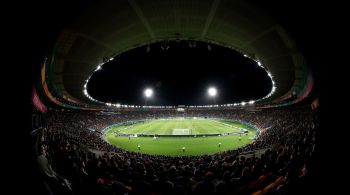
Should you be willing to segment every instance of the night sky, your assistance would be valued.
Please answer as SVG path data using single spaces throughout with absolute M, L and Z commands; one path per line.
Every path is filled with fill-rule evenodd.
M 208 44 L 203 42 L 196 42 L 196 47 L 190 47 L 188 43 L 193 44 L 192 41 L 183 41 L 177 42 L 173 41 L 168 43 L 170 49 L 162 51 L 161 46 L 163 43 L 156 43 L 149 46 L 144 46 L 124 53 L 114 58 L 114 60 L 103 65 L 101 69 L 92 76 L 88 84 L 88 91 L 91 96 L 100 101 L 124 104 L 139 105 L 145 105 L 146 99 L 143 94 L 144 89 L 149 87 L 153 89 L 154 95 L 147 100 L 147 105 L 190 105 L 223 104 L 254 100 L 264 97 L 269 93 L 272 87 L 271 81 L 266 72 L 261 68 L 252 60 L 233 50 L 220 46 L 210 44 L 210 51 L 208 48 Z M 212 86 L 217 88 L 218 94 L 215 98 L 209 97 L 207 93 L 207 89 Z
M 237 101 L 261 98 L 267 94 L 271 88 L 269 82 L 262 82 L 267 79 L 265 72 L 260 74 L 255 70 L 257 66 L 241 55 L 233 51 L 229 54 L 216 46 L 212 45 L 212 51 L 207 51 L 207 46 L 198 43 L 196 48 L 188 48 L 187 42 L 183 42 L 182 46 L 177 43 L 171 43 L 168 52 L 160 51 L 160 45 L 152 45 L 149 53 L 146 53 L 146 48 L 140 48 L 117 57 L 114 62 L 105 65 L 102 70 L 93 76 L 88 86 L 90 94 L 95 98 L 103 101 L 107 101 L 131 104 L 144 104 L 144 98 L 142 92 L 145 87 L 153 87 L 155 91 L 154 98 L 149 104 L 177 105 L 182 104 L 213 104 L 212 100 L 207 98 L 206 90 L 209 85 L 216 86 L 219 91 L 217 103 L 231 103 Z M 24 54 L 28 55 L 26 59 L 28 71 L 32 73 L 31 81 L 37 80 L 40 73 L 40 65 L 43 60 L 51 51 L 59 34 L 65 26 L 69 26 L 72 21 L 83 12 L 85 8 L 93 4 L 94 0 L 84 0 L 72 1 L 64 0 L 58 1 L 54 1 L 28 4 L 23 11 L 25 15 L 17 24 L 19 34 L 29 42 L 25 45 L 29 47 Z M 316 81 L 315 88 L 319 89 L 319 66 L 322 62 L 319 57 L 325 52 L 318 45 L 325 25 L 318 9 L 311 9 L 315 7 L 313 3 L 308 4 L 304 1 L 289 0 L 285 1 L 269 0 L 271 1 L 255 1 L 258 5 L 281 24 L 296 42 L 299 48 L 306 57 L 307 63 L 311 67 Z M 28 90 L 30 95 L 31 84 L 28 84 Z M 105 73 L 103 80 L 98 78 Z M 174 49 L 179 47 L 183 49 Z

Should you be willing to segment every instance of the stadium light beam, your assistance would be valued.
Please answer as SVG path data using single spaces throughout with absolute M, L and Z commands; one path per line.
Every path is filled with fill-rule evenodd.
M 146 97 L 147 98 L 151 97 L 153 94 L 153 90 L 149 88 L 147 88 L 144 92 L 144 94 Z
M 212 87 L 211 86 L 208 90 L 208 92 L 209 96 L 214 97 L 217 95 L 217 91 L 216 88 Z

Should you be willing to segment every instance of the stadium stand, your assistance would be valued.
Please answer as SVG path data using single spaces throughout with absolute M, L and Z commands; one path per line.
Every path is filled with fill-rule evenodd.
M 38 169 L 42 171 L 42 176 L 51 194 L 178 194 L 292 194 L 296 193 L 297 186 L 308 178 L 310 168 L 309 164 L 312 160 L 318 147 L 317 139 L 319 126 L 312 110 L 307 107 L 294 107 L 279 109 L 264 109 L 257 113 L 248 112 L 244 110 L 230 109 L 223 110 L 217 109 L 189 109 L 185 112 L 180 114 L 173 109 L 132 110 L 113 115 L 96 112 L 87 112 L 51 110 L 46 114 L 47 126 L 43 127 L 37 135 Z M 184 116 L 211 117 L 246 121 L 257 126 L 263 130 L 259 135 L 256 141 L 241 148 L 216 154 L 190 157 L 170 157 L 129 152 L 111 145 L 104 141 L 101 136 L 101 131 L 106 127 L 112 124 L 140 119 L 173 117 L 179 115 Z M 259 158 L 255 153 L 260 149 L 265 149 Z M 247 157 L 247 153 L 253 154 Z

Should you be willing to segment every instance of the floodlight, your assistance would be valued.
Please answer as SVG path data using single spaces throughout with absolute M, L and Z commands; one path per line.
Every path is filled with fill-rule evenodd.
M 212 87 L 211 86 L 208 90 L 208 94 L 211 96 L 216 96 L 217 92 L 216 88 Z
M 268 75 L 271 79 L 272 78 L 272 74 L 269 72 L 268 71 Z
M 144 91 L 144 95 L 148 98 L 152 96 L 153 92 L 153 90 L 149 88 Z

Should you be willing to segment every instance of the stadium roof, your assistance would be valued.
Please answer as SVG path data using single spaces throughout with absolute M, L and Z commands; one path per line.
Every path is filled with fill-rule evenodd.
M 92 5 L 71 24 L 65 28 L 59 36 L 48 62 L 49 81 L 55 94 L 63 94 L 68 97 L 86 102 L 93 103 L 83 92 L 86 81 L 94 72 L 100 64 L 109 59 L 128 50 L 159 41 L 180 39 L 185 40 L 195 40 L 217 44 L 237 50 L 260 62 L 273 76 L 276 88 L 275 92 L 268 100 L 282 99 L 290 95 L 295 91 L 300 97 L 304 93 L 306 86 L 310 83 L 309 72 L 303 56 L 285 30 L 275 21 L 250 1 L 232 0 L 139 0 L 117 1 L 109 0 L 107 1 L 99 1 Z

